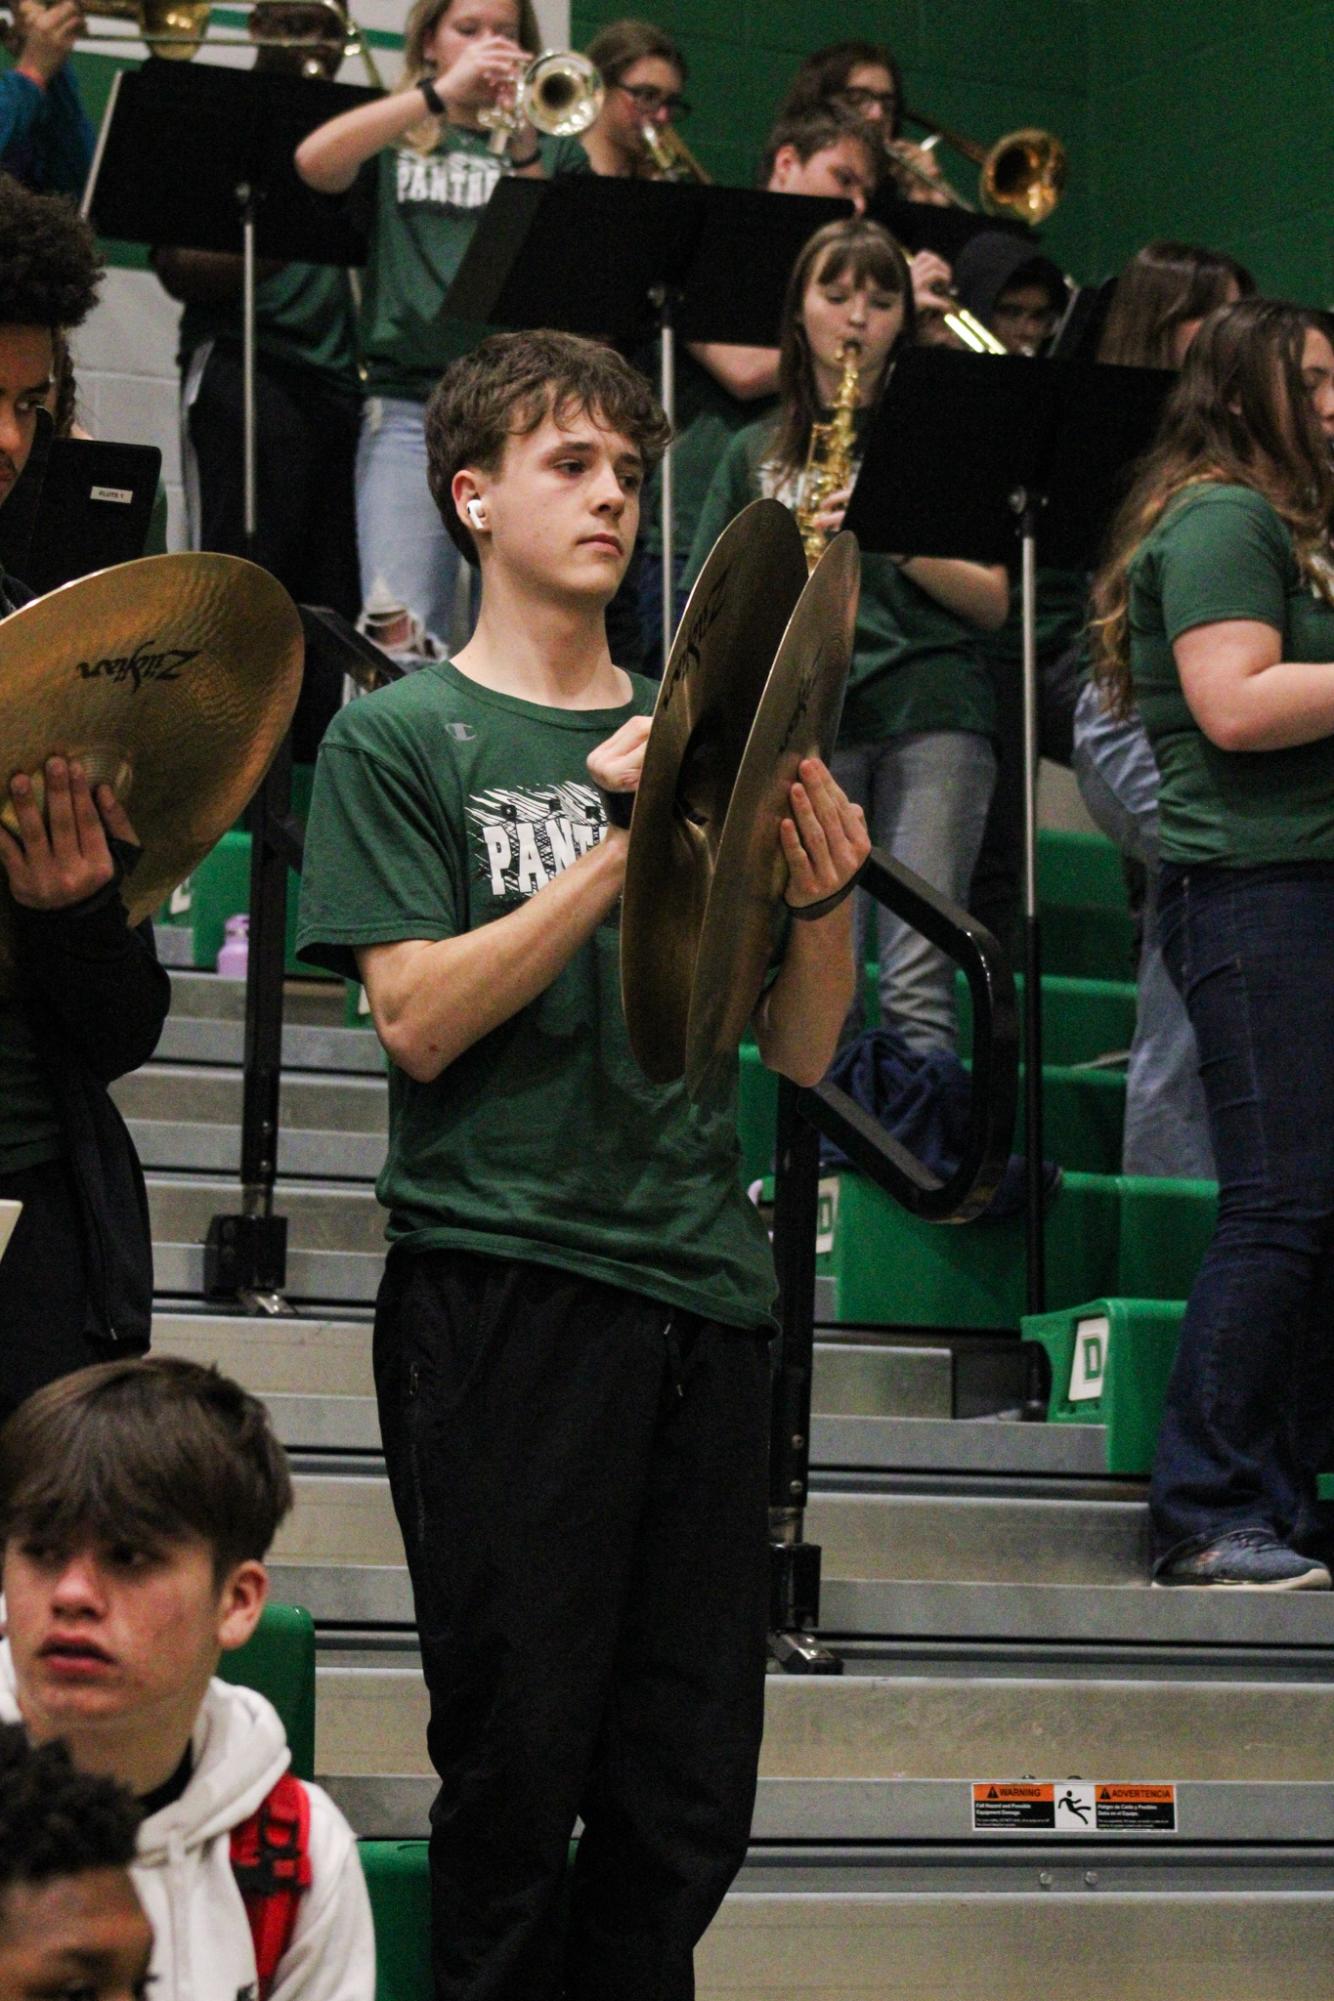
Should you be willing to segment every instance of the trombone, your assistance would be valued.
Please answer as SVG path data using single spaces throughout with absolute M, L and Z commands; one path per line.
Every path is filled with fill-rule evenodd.
M 969 201 L 941 177 L 931 175 L 890 141 L 887 148 L 899 169 L 963 210 L 1012 217 L 1032 226 L 1050 217 L 1063 195 L 1068 175 L 1068 153 L 1057 135 L 1038 128 L 1020 128 L 1004 135 L 989 148 L 920 113 L 905 109 L 902 117 L 929 130 L 921 150 L 929 151 L 943 141 L 980 167 L 978 204 Z
M 659 126 L 651 119 L 644 119 L 640 127 L 642 141 L 646 152 L 652 160 L 662 180 L 673 182 L 693 182 L 704 185 L 711 184 L 711 177 L 697 160 L 674 125 Z
M 251 14 L 257 24 L 268 11 L 289 15 L 295 12 L 313 17 L 309 34 L 280 33 L 237 36 L 209 31 L 210 0 L 83 0 L 84 15 L 132 23 L 125 37 L 143 41 L 155 54 L 170 60 L 191 60 L 206 42 L 239 47 L 261 47 L 309 51 L 306 61 L 292 64 L 305 76 L 328 75 L 328 71 L 318 51 L 333 50 L 341 43 L 341 55 L 361 58 L 371 85 L 383 91 L 383 80 L 363 29 L 349 18 L 340 0 L 251 0 Z M 0 38 L 12 48 L 22 39 L 22 30 L 14 8 L 0 5 Z M 84 46 L 121 39 L 118 34 L 80 36 Z

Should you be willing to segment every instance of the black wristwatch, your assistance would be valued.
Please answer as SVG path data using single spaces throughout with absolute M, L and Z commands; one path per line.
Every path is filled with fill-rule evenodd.
M 448 117 L 447 108 L 437 89 L 434 81 L 430 78 L 422 78 L 419 83 L 419 88 L 429 111 L 436 118 L 444 119 Z
M 538 162 L 542 158 L 540 146 L 535 146 L 532 152 L 521 160 L 511 156 L 509 163 L 513 170 L 520 171 L 525 170 Z

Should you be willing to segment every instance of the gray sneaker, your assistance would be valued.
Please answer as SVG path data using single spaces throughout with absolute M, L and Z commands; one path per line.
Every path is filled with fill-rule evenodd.
M 1267 1529 L 1243 1528 L 1225 1533 L 1210 1545 L 1174 1558 L 1151 1580 L 1156 1587 L 1209 1586 L 1267 1590 L 1331 1590 L 1331 1573 L 1325 1565 L 1288 1547 Z

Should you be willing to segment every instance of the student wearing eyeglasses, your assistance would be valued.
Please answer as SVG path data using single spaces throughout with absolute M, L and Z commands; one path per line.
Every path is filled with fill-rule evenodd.
M 609 24 L 591 42 L 586 53 L 601 73 L 607 93 L 597 121 L 581 137 L 594 173 L 619 178 L 658 178 L 660 173 L 646 139 L 646 131 L 680 122 L 691 111 L 682 94 L 687 72 L 684 56 L 670 37 L 650 23 L 630 19 Z

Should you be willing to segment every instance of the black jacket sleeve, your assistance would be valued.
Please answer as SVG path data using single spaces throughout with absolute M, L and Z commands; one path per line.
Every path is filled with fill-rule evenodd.
M 157 960 L 151 922 L 130 926 L 116 881 L 81 903 L 62 910 L 40 911 L 13 905 L 17 975 L 24 1004 L 40 1023 L 45 1047 L 64 1045 L 66 1052 L 105 1084 L 141 1065 L 152 1057 L 170 1006 L 170 977 Z

